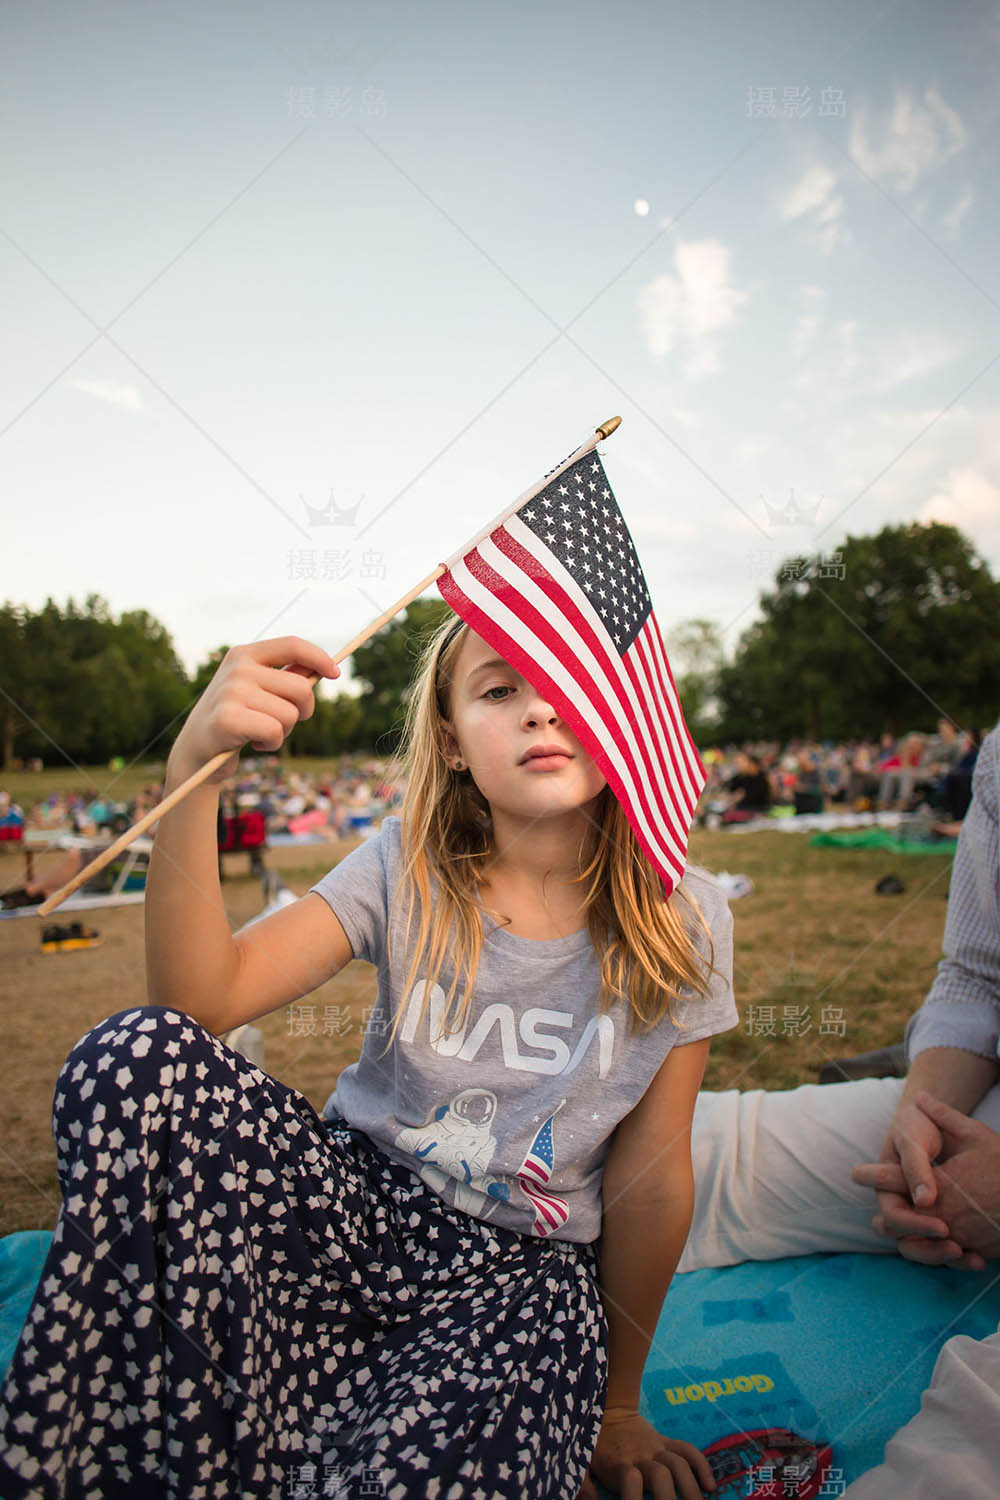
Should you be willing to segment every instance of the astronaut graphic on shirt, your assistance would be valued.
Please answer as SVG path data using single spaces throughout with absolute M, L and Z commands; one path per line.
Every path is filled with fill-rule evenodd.
M 395 1138 L 394 1146 L 415 1156 L 420 1177 L 440 1194 L 450 1179 L 454 1182 L 454 1206 L 483 1218 L 489 1218 L 498 1199 L 508 1201 L 510 1195 L 507 1183 L 487 1172 L 498 1144 L 491 1128 L 497 1111 L 497 1096 L 492 1091 L 480 1088 L 469 1088 L 457 1094 L 447 1103 L 436 1108 L 428 1121 L 422 1126 L 405 1127 Z

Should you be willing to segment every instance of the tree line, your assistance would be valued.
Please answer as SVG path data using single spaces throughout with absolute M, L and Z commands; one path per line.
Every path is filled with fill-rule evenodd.
M 0 763 L 5 771 L 37 757 L 50 767 L 63 763 L 102 765 L 115 756 L 164 762 L 185 717 L 210 680 L 229 646 L 220 644 L 189 678 L 165 626 L 145 610 L 128 611 L 115 618 L 103 597 L 91 593 L 81 606 L 71 598 L 63 608 L 50 598 L 38 612 L 9 601 L 0 607 Z M 352 669 L 362 688 L 358 696 L 343 691 L 331 698 L 318 694 L 313 716 L 296 727 L 285 746 L 291 755 L 333 755 L 356 750 L 387 754 L 396 749 L 408 684 L 426 632 L 449 611 L 442 601 L 419 600 L 352 654 Z
M 689 723 L 699 745 L 761 739 L 874 737 L 932 725 L 942 713 L 967 727 L 992 725 L 1000 710 L 1000 586 L 969 540 L 953 526 L 915 523 L 883 529 L 875 536 L 850 537 L 828 558 L 805 556 L 782 563 L 760 600 L 758 617 L 731 646 L 713 621 L 687 620 L 668 633 L 667 646 Z M 164 625 L 143 609 L 114 616 L 100 595 L 90 594 L 82 606 L 48 601 L 38 612 L 9 602 L 0 607 L 0 739 L 4 769 L 37 756 L 51 766 L 67 760 L 98 765 L 117 755 L 163 761 L 183 720 L 228 648 L 221 645 L 189 678 Z M 390 755 L 397 747 L 410 679 L 424 639 L 448 609 L 440 600 L 417 600 L 354 653 L 351 667 L 362 691 L 318 697 L 314 717 L 296 727 L 287 743 L 288 754 L 322 755 L 358 750 Z
M 679 690 L 699 744 L 802 738 L 842 740 L 933 728 L 942 714 L 965 728 L 991 728 L 1000 714 L 1000 586 L 969 539 L 950 524 L 914 524 L 886 527 L 873 536 L 847 537 L 833 554 L 790 559 L 777 568 L 773 586 L 760 596 L 758 618 L 743 632 L 729 657 L 717 629 L 704 620 L 681 626 Z

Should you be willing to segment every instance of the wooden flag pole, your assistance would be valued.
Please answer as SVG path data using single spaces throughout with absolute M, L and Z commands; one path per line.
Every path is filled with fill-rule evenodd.
M 136 839 L 223 765 L 235 751 L 230 749 L 220 752 L 186 780 L 83 868 L 68 882 L 36 907 L 39 916 L 44 917 L 57 908 L 82 885 L 121 854 Z M 446 564 L 440 564 L 343 647 L 333 659 L 339 664 L 438 579 L 446 570 Z M 601 438 L 609 436 L 620 426 L 621 417 L 613 417 L 596 429 Z M 317 674 L 309 674 L 305 679 L 311 687 L 320 680 Z
M 223 765 L 233 755 L 233 749 L 220 752 L 177 787 L 161 802 L 148 812 L 82 869 L 69 881 L 36 907 L 39 916 L 47 916 L 82 885 L 121 854 L 136 839 Z M 333 659 L 339 664 L 400 611 L 440 577 L 446 568 L 442 564 L 437 567 L 344 647 Z M 311 687 L 320 680 L 317 674 L 308 674 L 306 680 Z

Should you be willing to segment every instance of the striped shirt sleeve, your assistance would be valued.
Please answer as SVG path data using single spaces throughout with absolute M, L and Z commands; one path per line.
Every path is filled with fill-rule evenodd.
M 1000 849 L 998 845 L 998 726 L 983 742 L 973 775 L 973 796 L 961 829 L 952 872 L 942 958 L 926 1001 L 906 1026 L 905 1041 L 908 1063 L 927 1048 L 946 1046 L 996 1059 L 1000 1040 Z

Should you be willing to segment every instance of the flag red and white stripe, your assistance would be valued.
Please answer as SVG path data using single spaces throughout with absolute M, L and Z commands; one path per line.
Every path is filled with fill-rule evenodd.
M 553 1172 L 555 1152 L 553 1136 L 553 1119 L 567 1101 L 563 1100 L 537 1133 L 517 1174 L 518 1181 L 535 1210 L 534 1232 L 541 1236 L 547 1236 L 562 1228 L 569 1218 L 569 1206 L 564 1199 L 546 1189 Z
M 437 583 L 442 595 L 461 618 L 550 701 L 602 771 L 669 895 L 683 875 L 691 823 L 706 774 L 687 728 L 664 646 L 635 549 L 595 450 L 595 437 L 451 560 Z

